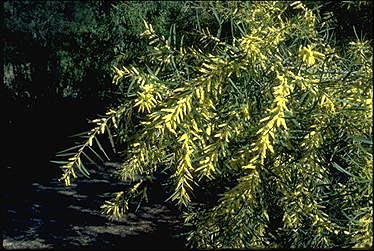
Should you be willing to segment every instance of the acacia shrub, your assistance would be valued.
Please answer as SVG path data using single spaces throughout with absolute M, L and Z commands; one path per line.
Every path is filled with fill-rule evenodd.
M 139 59 L 138 64 L 115 67 L 114 83 L 126 90 L 118 107 L 110 109 L 105 116 L 92 121 L 96 126 L 84 136 L 85 140 L 72 151 L 68 151 L 69 159 L 62 162 L 63 175 L 61 179 L 68 186 L 77 175 L 77 170 L 88 176 L 89 172 L 84 165 L 88 158 L 87 151 L 95 146 L 104 151 L 96 137 L 105 133 L 118 140 L 125 146 L 122 153 L 123 163 L 116 171 L 118 178 L 132 185 L 127 190 L 116 193 L 112 200 L 105 201 L 102 207 L 103 213 L 117 219 L 129 210 L 129 202 L 135 200 L 147 200 L 147 182 L 160 172 L 169 177 L 166 181 L 169 200 L 174 201 L 184 213 L 186 226 L 190 226 L 187 242 L 194 247 L 206 248 L 293 247 L 366 247 L 372 244 L 372 49 L 368 41 L 357 39 L 339 51 L 331 45 L 330 24 L 319 17 L 318 10 L 312 11 L 299 1 L 293 2 L 255 2 L 217 3 L 206 8 L 213 8 L 218 20 L 230 20 L 232 39 L 221 39 L 208 27 L 201 27 L 199 42 L 186 47 L 173 31 L 168 38 L 158 35 L 151 24 L 145 22 L 145 30 L 142 34 L 151 44 L 149 55 Z M 208 203 L 196 203 L 194 193 L 208 190 L 217 197 Z

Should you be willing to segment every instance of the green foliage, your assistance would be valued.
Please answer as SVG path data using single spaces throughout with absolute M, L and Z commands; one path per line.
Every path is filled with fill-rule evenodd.
M 139 36 L 142 26 L 142 18 L 153 16 L 152 21 L 161 33 L 168 32 L 171 23 L 176 21 L 177 15 L 181 18 L 184 4 L 179 2 L 149 2 L 145 4 L 141 2 L 122 2 L 100 1 L 89 2 L 75 1 L 4 1 L 5 27 L 5 80 L 6 88 L 12 91 L 12 96 L 16 99 L 34 100 L 43 97 L 87 99 L 111 99 L 116 91 L 110 83 L 112 76 L 112 65 L 129 61 L 138 57 L 146 51 L 147 44 L 142 41 Z
M 96 121 L 97 125 L 88 135 L 86 141 L 65 164 L 62 180 L 69 186 L 71 177 L 75 178 L 74 169 L 82 167 L 80 155 L 92 143 L 97 133 L 104 133 L 106 128 L 124 147 L 122 165 L 117 171 L 119 178 L 133 185 L 126 191 L 117 193 L 114 199 L 103 204 L 103 213 L 120 218 L 128 209 L 130 199 L 146 199 L 146 179 L 162 171 L 170 177 L 170 200 L 175 202 L 185 214 L 185 226 L 192 226 L 187 238 L 191 246 L 202 248 L 299 247 L 369 247 L 372 242 L 372 66 L 372 48 L 369 41 L 357 39 L 339 50 L 331 45 L 331 24 L 318 16 L 318 10 L 313 11 L 300 2 L 261 1 L 257 2 L 203 3 L 197 7 L 215 16 L 218 26 L 202 27 L 195 33 L 178 34 L 178 28 L 173 26 L 168 37 L 161 35 L 147 21 L 142 36 L 149 40 L 149 55 L 140 58 L 139 63 L 116 66 L 113 82 L 125 91 L 119 108 L 110 110 L 105 118 Z M 208 187 L 212 193 L 224 189 L 216 201 L 199 203 L 198 194 L 207 192 Z M 183 44 L 182 35 L 189 41 L 189 45 Z
M 332 24 L 331 30 L 335 35 L 336 41 L 339 45 L 343 45 L 358 36 L 373 40 L 373 32 L 371 28 L 373 25 L 373 2 L 371 1 L 359 0 L 361 1 L 306 1 L 305 3 L 310 9 L 318 8 L 322 19 L 326 22 Z

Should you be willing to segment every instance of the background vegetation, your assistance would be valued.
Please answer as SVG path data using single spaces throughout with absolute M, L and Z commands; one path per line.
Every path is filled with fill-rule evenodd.
M 139 38 L 142 27 L 142 18 L 146 17 L 157 23 L 157 31 L 164 32 L 169 29 L 176 16 L 182 17 L 179 13 L 183 11 L 183 4 L 179 2 L 144 2 L 80 1 L 4 1 L 3 47 L 4 57 L 4 83 L 1 87 L 1 107 L 9 107 L 13 109 L 4 109 L 3 124 L 8 132 L 3 140 L 7 143 L 5 165 L 21 166 L 25 164 L 49 160 L 53 157 L 56 150 L 74 142 L 66 137 L 87 128 L 87 119 L 105 111 L 106 107 L 115 102 L 119 91 L 111 84 L 113 64 L 126 60 L 130 61 L 145 51 L 146 43 Z M 23 153 L 25 158 L 17 158 L 19 151 Z M 36 141 L 39 146 L 37 150 L 33 145 Z M 25 168 L 25 172 L 31 174 L 31 170 Z

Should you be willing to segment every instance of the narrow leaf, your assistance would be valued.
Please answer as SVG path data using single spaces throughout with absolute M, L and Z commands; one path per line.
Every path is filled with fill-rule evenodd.
M 352 177 L 355 177 L 355 175 L 354 175 L 348 171 L 344 169 L 344 168 L 337 164 L 337 163 L 334 162 L 332 163 L 333 167 L 342 172 Z
M 49 161 L 49 162 L 61 165 L 64 165 L 68 162 L 66 161 L 56 161 L 53 160 Z
M 72 150 L 77 149 L 83 145 L 77 145 L 72 147 L 71 147 L 67 149 L 57 152 L 57 154 L 65 153 Z
M 89 145 L 89 149 L 95 154 L 97 158 L 101 160 L 103 163 L 104 161 L 100 155 L 91 147 Z
M 83 152 L 81 153 L 85 156 L 83 157 L 86 157 L 91 164 L 97 165 L 97 163 L 90 158 L 85 152 Z
M 105 151 L 101 145 L 96 137 L 95 136 L 95 140 L 97 144 L 99 147 L 99 148 L 105 156 L 107 159 L 108 160 L 110 160 Z
M 79 170 L 85 177 L 90 178 L 90 175 L 88 171 L 84 166 L 82 162 L 78 167 Z

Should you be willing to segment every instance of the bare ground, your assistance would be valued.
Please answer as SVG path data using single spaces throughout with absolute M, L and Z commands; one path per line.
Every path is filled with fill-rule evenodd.
M 182 223 L 177 211 L 163 200 L 153 199 L 151 204 L 141 206 L 136 212 L 131 212 L 119 221 L 110 221 L 101 214 L 99 208 L 110 192 L 119 191 L 124 187 L 123 183 L 114 182 L 106 170 L 98 167 L 92 173 L 92 179 L 80 179 L 70 188 L 66 188 L 57 180 L 58 176 L 36 180 L 29 183 L 20 181 L 6 185 L 2 195 L 5 209 L 5 223 L 3 245 L 5 249 L 106 249 L 116 249 L 127 250 L 142 249 L 146 250 L 167 249 L 177 250 L 186 249 L 184 238 L 180 235 L 183 231 Z M 8 169 L 9 180 L 17 180 L 16 173 Z

